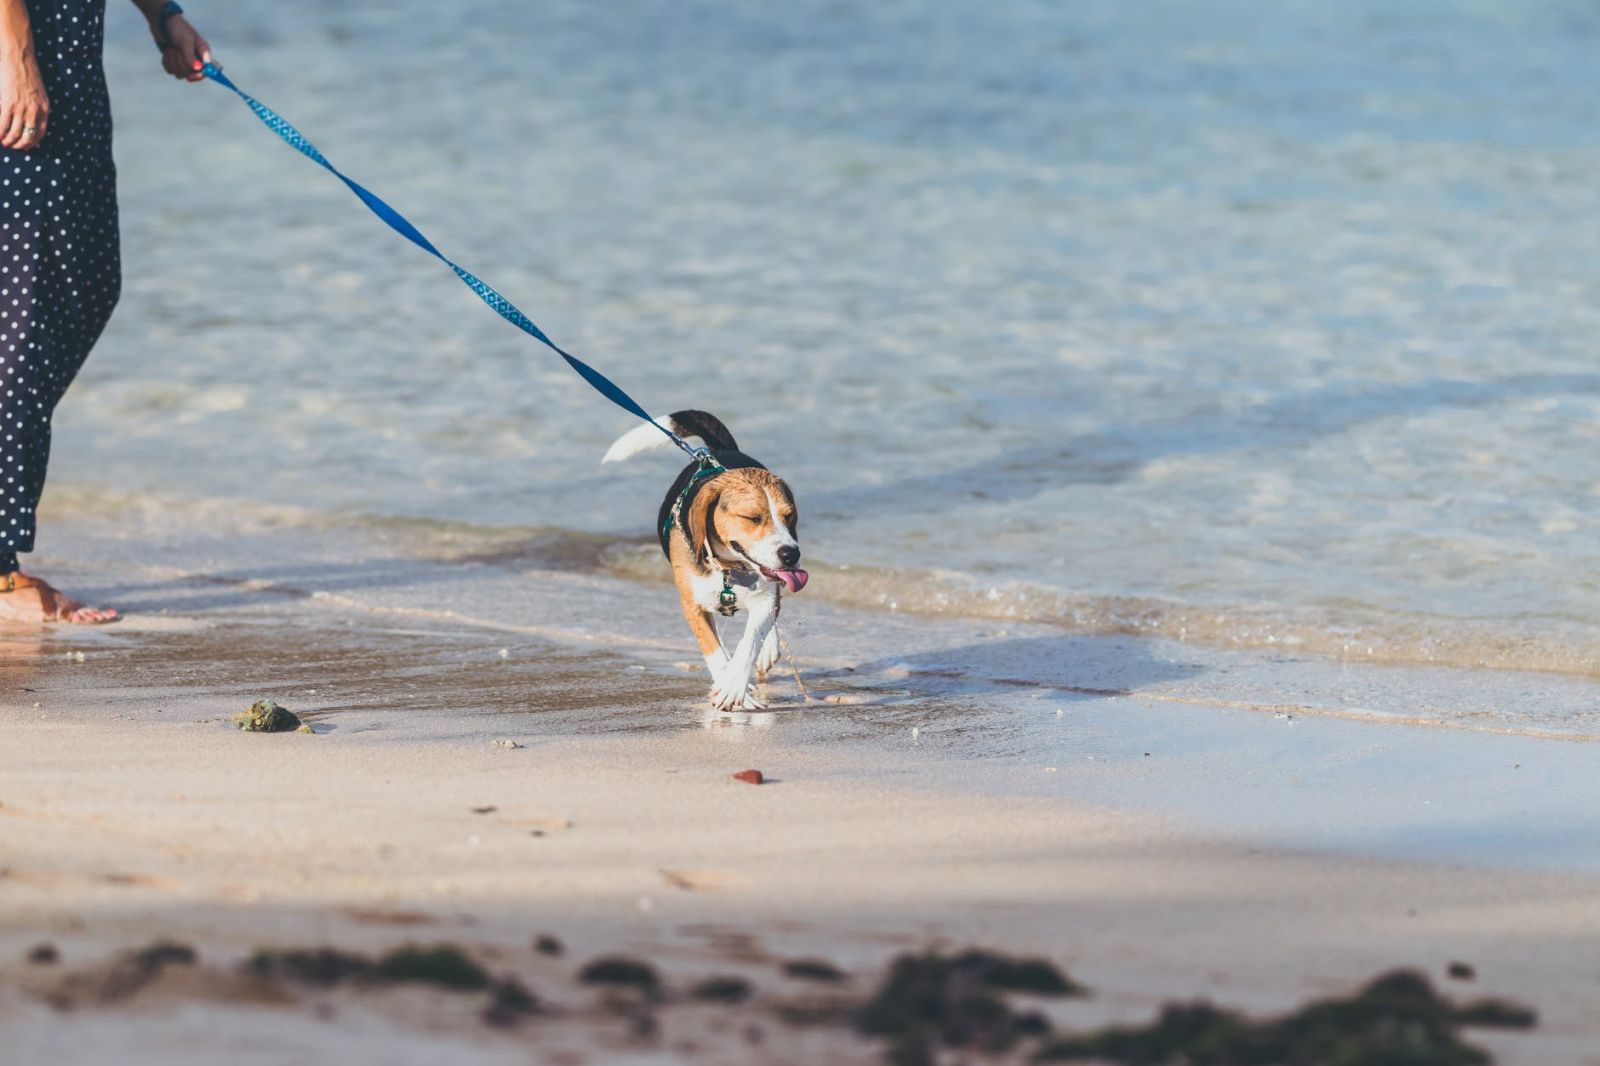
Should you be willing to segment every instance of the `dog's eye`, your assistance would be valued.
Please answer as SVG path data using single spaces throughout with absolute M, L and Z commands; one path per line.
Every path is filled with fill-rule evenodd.
M 753 523 L 761 522 L 762 516 L 753 514 L 741 514 L 736 516 L 738 519 Z

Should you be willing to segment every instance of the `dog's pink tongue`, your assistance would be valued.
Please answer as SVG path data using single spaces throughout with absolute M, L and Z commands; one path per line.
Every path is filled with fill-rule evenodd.
M 802 569 L 780 569 L 773 572 L 781 579 L 791 593 L 796 593 L 803 589 L 808 580 L 808 573 Z

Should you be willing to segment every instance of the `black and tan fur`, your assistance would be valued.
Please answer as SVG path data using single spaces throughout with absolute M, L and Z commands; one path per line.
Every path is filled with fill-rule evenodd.
M 723 469 L 696 480 L 701 465 L 692 461 L 669 488 L 658 514 L 657 530 L 678 590 L 681 607 L 713 678 L 711 702 L 721 710 L 760 707 L 751 686 L 777 659 L 775 623 L 785 587 L 799 592 L 807 578 L 799 568 L 798 513 L 793 494 L 783 481 L 741 450 L 723 422 L 705 411 L 679 411 L 657 422 L 692 444 L 698 439 Z M 605 459 L 613 462 L 670 440 L 652 426 L 642 426 L 614 442 Z M 748 625 L 733 650 L 724 647 L 718 628 L 718 615 L 729 617 L 740 611 L 748 612 Z

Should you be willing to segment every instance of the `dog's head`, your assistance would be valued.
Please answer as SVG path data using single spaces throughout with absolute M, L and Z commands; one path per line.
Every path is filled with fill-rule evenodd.
M 720 561 L 754 566 L 765 580 L 782 583 L 790 592 L 800 592 L 809 578 L 805 570 L 799 569 L 800 551 L 797 538 L 798 515 L 792 492 L 782 480 L 762 468 L 728 470 L 708 480 L 695 497 L 684 521 L 689 540 L 698 557 L 709 549 Z

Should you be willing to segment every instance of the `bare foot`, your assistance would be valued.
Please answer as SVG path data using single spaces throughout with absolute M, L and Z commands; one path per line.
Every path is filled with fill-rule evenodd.
M 20 623 L 65 622 L 73 624 L 103 624 L 115 620 L 118 616 L 116 609 L 99 609 L 87 607 L 69 598 L 42 580 L 18 571 L 13 574 L 0 576 L 0 623 Z

